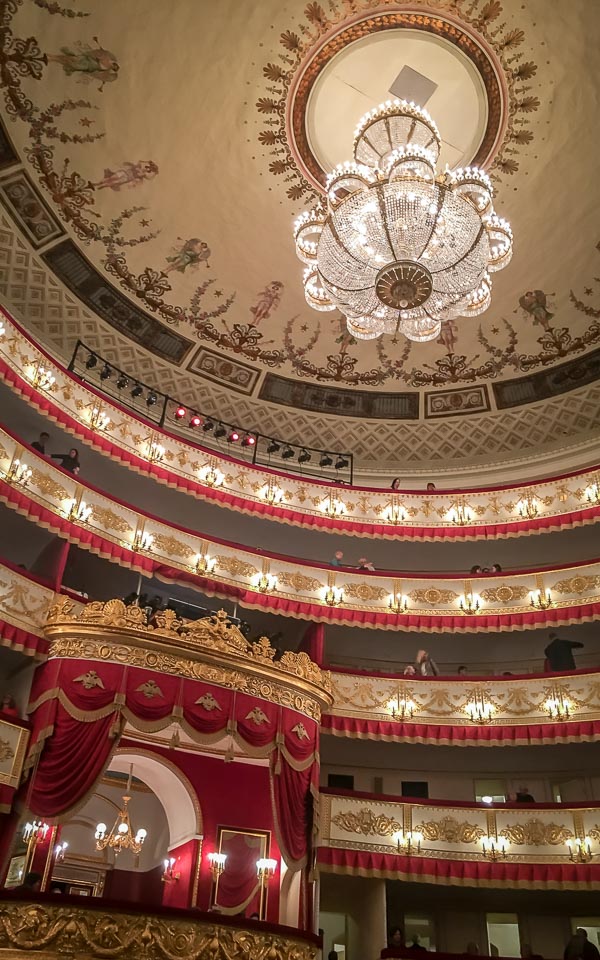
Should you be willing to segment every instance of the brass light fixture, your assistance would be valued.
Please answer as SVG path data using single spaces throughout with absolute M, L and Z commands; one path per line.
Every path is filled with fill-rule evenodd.
M 526 495 L 518 502 L 517 507 L 518 512 L 521 517 L 529 519 L 533 519 L 539 515 L 539 503 L 537 499 L 534 495 Z
M 492 721 L 496 706 L 487 699 L 484 691 L 480 690 L 475 690 L 472 699 L 465 705 L 465 711 L 472 722 L 477 724 L 488 723 Z
M 226 866 L 227 854 L 216 852 L 210 852 L 207 857 L 213 880 L 216 883 L 224 871 Z
M 387 704 L 387 708 L 393 719 L 398 720 L 412 719 L 416 708 L 416 704 L 409 695 L 408 691 L 403 691 L 399 688 L 397 692 L 396 697 L 391 699 Z
M 550 589 L 545 589 L 541 587 L 530 592 L 530 606 L 535 609 L 538 609 L 543 611 L 548 609 L 553 606 L 554 602 L 551 593 Z
M 459 600 L 459 606 L 462 613 L 466 615 L 475 615 L 479 613 L 481 608 L 481 599 L 477 593 L 469 592 L 463 595 Z
M 486 859 L 495 862 L 501 860 L 506 859 L 508 852 L 509 842 L 505 837 L 489 836 L 482 837 L 482 841 L 483 854 Z
M 95 833 L 96 849 L 103 852 L 107 847 L 112 849 L 116 856 L 123 850 L 130 850 L 134 854 L 138 856 L 148 833 L 144 828 L 140 828 L 134 833 L 131 824 L 128 806 L 131 799 L 130 794 L 132 778 L 132 769 L 131 767 L 127 785 L 127 792 L 122 799 L 123 803 L 111 830 L 107 833 L 107 825 L 102 822 L 97 824 Z
M 569 857 L 572 862 L 581 863 L 585 863 L 590 862 L 593 858 L 592 846 L 590 837 L 586 836 L 582 837 L 578 836 L 573 839 L 569 839 L 565 842 L 569 852 Z
M 409 831 L 398 831 L 391 836 L 396 845 L 397 853 L 409 856 L 420 853 L 423 837 L 421 833 Z

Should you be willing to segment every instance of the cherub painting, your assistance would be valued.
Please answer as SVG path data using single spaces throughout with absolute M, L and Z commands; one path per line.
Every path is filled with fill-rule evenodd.
M 548 330 L 554 314 L 547 309 L 548 303 L 547 295 L 542 290 L 529 291 L 520 297 L 519 304 L 533 319 L 534 324 L 542 326 L 544 330 Z
M 100 92 L 103 88 L 103 84 L 116 81 L 119 70 L 119 64 L 114 54 L 98 45 L 93 47 L 88 44 L 78 41 L 70 47 L 61 47 L 60 53 L 55 55 L 47 54 L 47 61 L 61 64 L 66 75 L 80 74 L 83 81 L 94 79 L 100 81 Z M 92 39 L 98 44 L 98 37 Z
M 110 189 L 114 191 L 119 191 L 123 187 L 131 188 L 151 179 L 159 173 L 157 164 L 152 161 L 139 161 L 135 163 L 127 161 L 114 170 L 106 168 L 102 179 L 93 185 L 99 190 L 104 189 Z
M 450 318 L 442 323 L 440 333 L 436 342 L 444 346 L 449 354 L 453 354 L 458 338 L 458 326 L 453 318 Z
M 253 316 L 253 325 L 258 326 L 261 321 L 268 319 L 272 312 L 276 309 L 280 302 L 283 293 L 284 287 L 283 283 L 279 281 L 272 281 L 258 296 L 256 303 L 249 309 Z
M 196 268 L 201 262 L 205 262 L 208 269 L 211 251 L 206 243 L 197 238 L 192 238 L 183 242 L 182 238 L 177 238 L 180 242 L 180 246 L 174 247 L 172 255 L 166 258 L 168 265 L 165 271 L 167 273 L 174 271 L 184 273 L 188 267 Z

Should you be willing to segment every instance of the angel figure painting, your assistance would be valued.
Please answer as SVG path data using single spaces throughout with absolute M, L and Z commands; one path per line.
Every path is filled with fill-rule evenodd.
M 157 164 L 152 161 L 139 161 L 135 163 L 126 160 L 121 166 L 114 169 L 106 168 L 102 179 L 93 184 L 98 190 L 109 189 L 119 192 L 122 187 L 129 188 L 135 187 L 156 176 L 159 172 Z
M 82 81 L 97 80 L 101 82 L 98 90 L 102 91 L 104 84 L 116 81 L 119 70 L 119 64 L 115 55 L 111 52 L 99 46 L 98 38 L 93 38 L 97 46 L 93 47 L 88 44 L 77 41 L 71 46 L 64 46 L 60 48 L 60 54 L 47 54 L 47 62 L 55 62 L 60 64 L 68 77 L 78 73 Z
M 555 315 L 547 309 L 549 305 L 547 296 L 541 289 L 527 292 L 520 297 L 519 304 L 533 319 L 534 324 L 542 326 L 544 330 L 548 330 L 550 322 Z
M 280 303 L 284 288 L 283 282 L 278 281 L 273 281 L 258 295 L 256 303 L 249 309 L 253 316 L 253 325 L 258 326 L 262 320 L 267 320 L 276 309 Z
M 185 273 L 188 267 L 197 268 L 203 261 L 208 269 L 211 251 L 206 243 L 197 238 L 192 238 L 185 241 L 178 237 L 180 245 L 173 248 L 172 255 L 166 258 L 168 265 L 165 271 L 167 273 L 173 271 Z

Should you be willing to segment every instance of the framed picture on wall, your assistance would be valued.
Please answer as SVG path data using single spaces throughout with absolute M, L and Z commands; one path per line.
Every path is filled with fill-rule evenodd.
M 27 858 L 25 853 L 24 855 L 13 856 L 10 861 L 4 886 L 7 888 L 13 888 L 19 886 L 23 881 L 25 873 L 26 860 Z
M 217 851 L 227 856 L 225 870 L 212 886 L 211 905 L 217 906 L 223 915 L 242 915 L 248 917 L 255 915 L 257 919 L 264 919 L 266 912 L 266 892 L 258 881 L 256 864 L 257 860 L 268 857 L 270 848 L 270 831 L 246 830 L 219 826 L 217 834 Z

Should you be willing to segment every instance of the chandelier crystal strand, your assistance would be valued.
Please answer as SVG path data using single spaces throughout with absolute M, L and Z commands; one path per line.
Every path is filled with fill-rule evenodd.
M 436 174 L 441 142 L 437 127 L 426 111 L 407 101 L 392 100 L 367 113 L 359 123 L 354 140 L 354 161 L 337 166 L 326 179 L 326 202 L 302 214 L 295 223 L 296 253 L 306 265 L 304 276 L 305 300 L 317 311 L 340 310 L 346 318 L 348 330 L 357 340 L 370 340 L 400 331 L 410 340 L 424 342 L 438 338 L 444 321 L 463 316 L 478 316 L 491 304 L 491 273 L 505 268 L 513 254 L 511 226 L 494 212 L 492 183 L 486 173 L 475 166 Z

